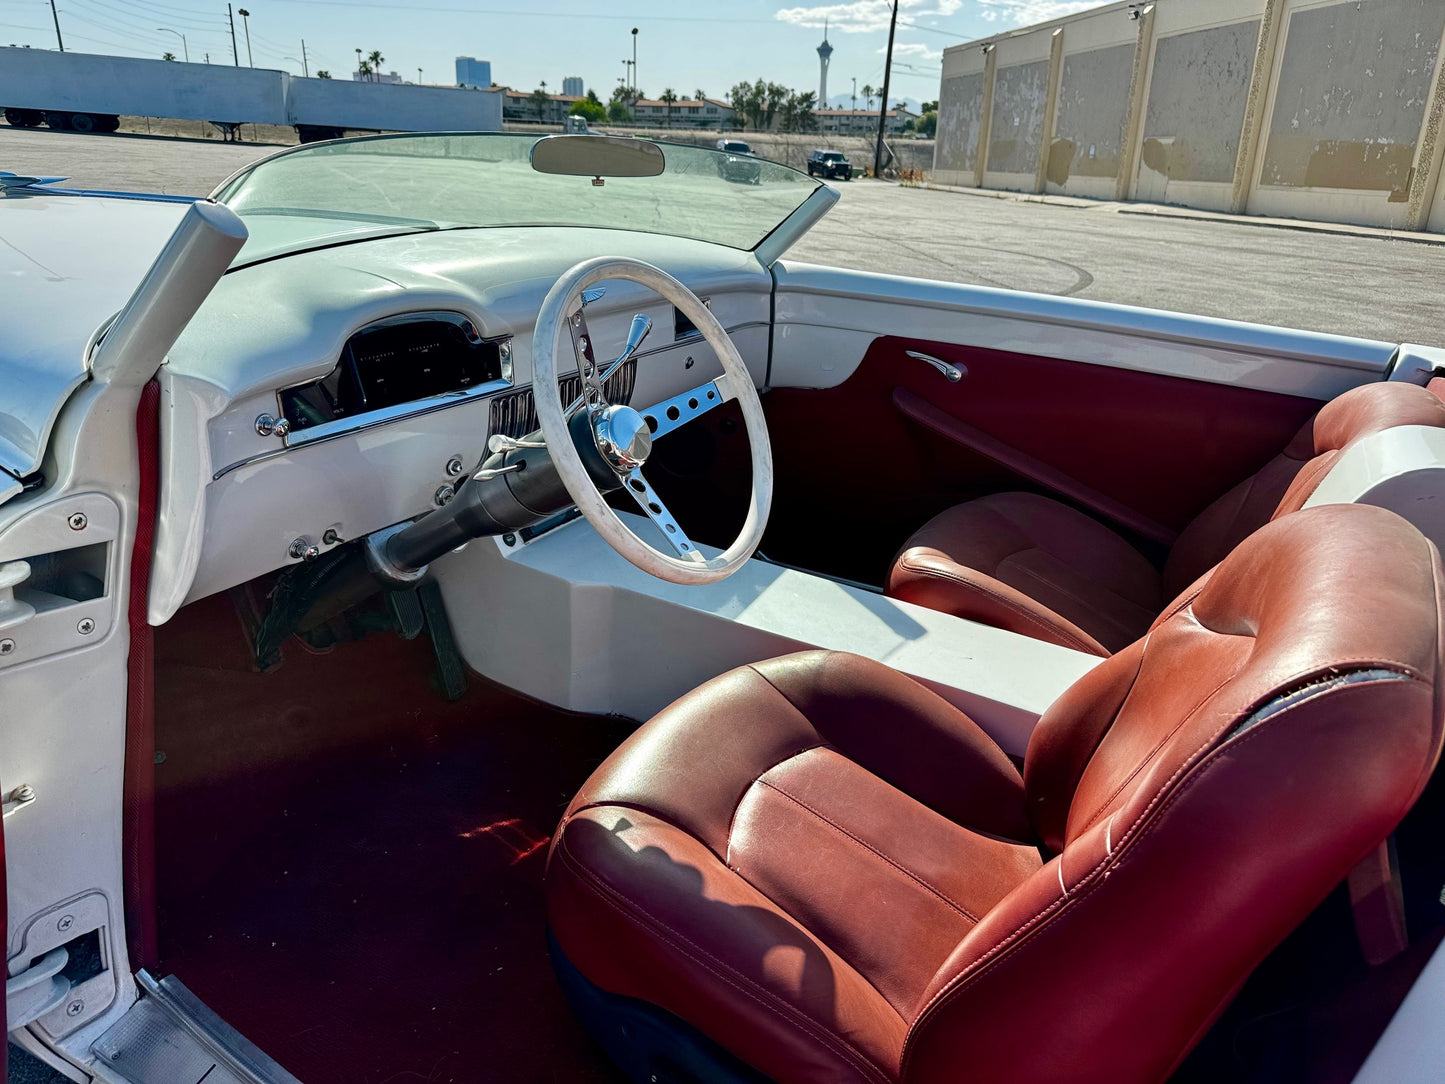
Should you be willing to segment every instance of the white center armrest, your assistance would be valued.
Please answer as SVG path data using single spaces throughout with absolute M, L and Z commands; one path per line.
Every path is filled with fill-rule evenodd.
M 754 559 L 726 580 L 706 586 L 680 586 L 657 580 L 623 560 L 581 519 L 523 545 L 481 540 L 437 562 L 434 567 L 464 660 L 484 676 L 548 703 L 573 710 L 646 719 L 688 690 L 736 666 L 807 648 L 848 651 L 878 660 L 914 677 L 968 713 L 1010 754 L 1022 756 L 1036 719 L 1066 688 L 1100 662 L 1100 658 L 923 608 L 823 578 Z M 642 516 L 622 515 L 629 528 L 644 537 L 655 528 Z

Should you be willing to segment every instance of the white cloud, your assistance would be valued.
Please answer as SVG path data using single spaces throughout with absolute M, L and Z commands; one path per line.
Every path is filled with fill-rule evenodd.
M 915 59 L 931 61 L 939 61 L 942 56 L 942 51 L 921 43 L 903 43 L 899 42 L 894 45 L 894 55 L 896 59 Z M 887 48 L 885 44 L 876 51 L 881 55 L 886 55 Z
M 826 24 L 830 31 L 835 30 L 844 33 L 870 33 L 888 29 L 892 8 L 891 0 L 854 0 L 854 2 L 812 6 L 784 8 L 775 14 L 778 20 L 802 27 L 822 28 Z M 923 17 L 936 17 L 957 14 L 965 0 L 899 0 L 900 17 L 905 14 L 911 20 Z
M 1012 25 L 1024 26 L 1047 21 L 1099 6 L 1107 0 L 975 0 L 979 7 L 979 16 L 986 21 L 1002 21 Z

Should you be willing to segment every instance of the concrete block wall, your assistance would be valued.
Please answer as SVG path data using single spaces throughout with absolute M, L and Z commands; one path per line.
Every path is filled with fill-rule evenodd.
M 1440 182 L 1445 145 L 1445 84 L 1440 63 L 1445 47 L 1445 0 L 1158 0 L 1114 4 L 945 51 L 933 176 L 945 184 L 1170 203 L 1216 210 L 1445 232 L 1445 185 Z

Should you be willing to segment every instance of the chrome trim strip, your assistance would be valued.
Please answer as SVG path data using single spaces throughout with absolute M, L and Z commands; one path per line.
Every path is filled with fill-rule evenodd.
M 207 197 L 186 196 L 104 190 L 77 189 L 46 187 L 38 188 L 9 189 L 9 194 L 38 195 L 50 194 L 66 196 L 106 198 L 136 201 L 191 204 L 197 202 L 208 202 Z
M 775 278 L 779 295 L 807 295 L 940 310 L 961 316 L 992 317 L 1211 348 L 1217 348 L 1381 373 L 1398 347 L 1387 342 L 1092 300 L 831 268 L 799 262 L 791 273 L 784 264 Z M 802 320 L 788 322 L 794 326 L 821 326 Z M 849 330 L 870 331 L 866 326 L 849 325 Z
M 302 430 L 300 434 L 316 434 L 310 437 L 301 437 L 294 430 L 283 445 L 230 463 L 213 473 L 212 482 L 236 470 L 278 456 L 288 451 L 326 442 L 353 433 L 363 432 L 381 425 L 420 416 L 506 391 L 530 389 L 531 384 L 513 384 L 511 379 L 503 379 L 460 392 L 403 404 L 346 420 L 346 428 L 330 428 L 342 426 L 342 422 L 332 422 Z M 688 340 L 665 344 L 637 354 L 630 360 L 634 362 L 658 354 L 690 345 Z M 769 327 L 769 321 L 749 321 L 725 328 L 728 334 L 756 327 Z M 277 396 L 279 409 L 279 392 L 314 382 L 304 381 L 278 390 Z M 502 336 L 489 341 L 510 342 L 512 336 Z
M 337 428 L 303 442 L 294 442 L 268 450 L 229 464 L 213 474 L 212 481 L 218 480 L 225 475 L 243 467 L 284 454 L 289 451 L 312 446 L 402 420 L 421 416 L 489 397 L 513 387 L 508 380 L 491 381 L 463 391 L 397 405 L 367 414 L 363 420 L 349 419 L 345 428 Z M 339 423 L 326 423 L 305 432 L 314 432 Z

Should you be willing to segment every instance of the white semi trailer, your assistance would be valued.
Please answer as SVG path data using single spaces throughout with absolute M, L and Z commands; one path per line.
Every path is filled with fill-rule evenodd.
M 302 142 L 339 137 L 346 129 L 385 131 L 498 131 L 502 121 L 502 91 L 300 78 L 281 71 L 7 47 L 0 49 L 0 109 L 9 125 L 91 132 L 116 131 L 122 115 L 210 121 L 231 138 L 242 122 L 294 126 Z

